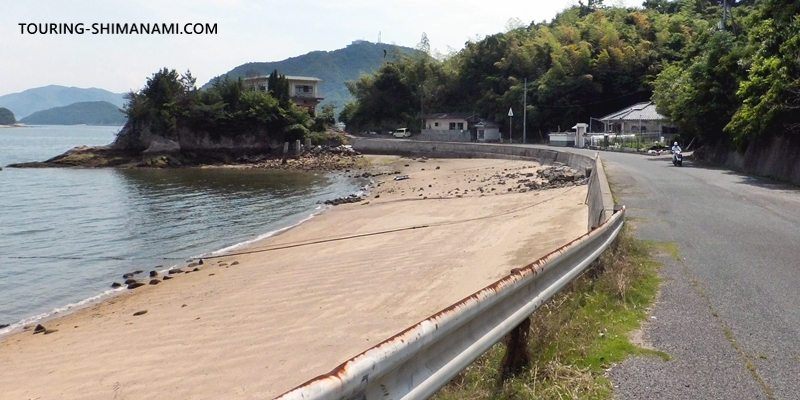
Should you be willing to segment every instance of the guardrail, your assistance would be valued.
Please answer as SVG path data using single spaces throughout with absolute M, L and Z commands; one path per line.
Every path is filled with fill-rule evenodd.
M 546 164 L 562 163 L 577 169 L 591 169 L 587 198 L 589 209 L 588 233 L 523 268 L 513 270 L 504 278 L 356 356 L 325 374 L 313 379 L 278 397 L 282 400 L 405 399 L 422 399 L 430 396 L 533 313 L 540 306 L 579 274 L 606 249 L 617 236 L 624 222 L 624 207 L 615 212 L 602 163 L 597 155 L 593 158 L 577 154 L 528 147 L 463 143 L 437 143 L 394 140 L 359 139 L 352 145 L 356 150 L 369 153 L 424 155 L 435 157 L 530 159 Z
M 604 223 L 592 231 L 523 268 L 514 270 L 506 277 L 342 364 L 327 374 L 318 377 L 278 397 L 282 400 L 401 399 L 423 399 L 429 397 L 494 344 L 528 317 L 542 304 L 579 274 L 607 248 L 622 228 L 624 217 L 624 207 Z

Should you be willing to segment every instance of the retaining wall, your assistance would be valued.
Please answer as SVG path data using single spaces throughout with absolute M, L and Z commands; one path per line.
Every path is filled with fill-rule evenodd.
M 777 137 L 763 143 L 752 143 L 743 154 L 730 150 L 728 146 L 721 144 L 706 150 L 705 154 L 700 155 L 698 150 L 694 153 L 696 157 L 747 173 L 767 177 L 800 185 L 800 145 L 783 138 Z
M 590 231 L 599 225 L 613 214 L 614 205 L 607 179 L 599 157 L 596 153 L 594 158 L 574 153 L 545 149 L 510 145 L 470 143 L 432 142 L 422 142 L 409 140 L 393 140 L 356 138 L 351 140 L 354 150 L 368 154 L 388 154 L 406 156 L 423 156 L 439 158 L 490 158 L 513 159 L 537 161 L 544 165 L 563 164 L 584 173 L 589 173 L 587 202 L 589 209 L 588 227 Z

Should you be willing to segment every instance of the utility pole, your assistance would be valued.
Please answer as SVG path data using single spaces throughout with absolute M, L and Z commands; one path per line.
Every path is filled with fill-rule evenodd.
M 523 107 L 523 144 L 527 143 L 526 137 L 527 129 L 526 131 L 527 111 L 527 78 L 525 78 L 524 80 L 524 84 Z
M 420 134 L 424 134 L 424 122 L 423 101 L 423 91 L 421 83 L 420 86 L 420 109 L 421 129 Z
M 510 106 L 508 114 L 510 122 L 509 123 L 509 142 L 513 144 L 513 112 L 511 107 Z

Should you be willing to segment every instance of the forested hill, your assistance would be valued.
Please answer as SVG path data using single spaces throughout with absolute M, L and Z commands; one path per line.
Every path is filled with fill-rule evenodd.
M 96 102 L 79 102 L 66 106 L 53 108 L 46 110 L 38 111 L 20 120 L 20 122 L 27 124 L 50 125 L 76 125 L 80 124 L 93 125 L 125 125 L 127 118 L 120 108 L 113 104 L 103 101 Z
M 375 43 L 358 40 L 342 49 L 331 51 L 315 51 L 299 56 L 280 61 L 270 62 L 254 62 L 241 65 L 224 74 L 231 78 L 236 78 L 257 75 L 269 75 L 275 68 L 283 75 L 312 76 L 321 79 L 320 90 L 321 94 L 325 99 L 321 104 L 334 104 L 338 113 L 345 102 L 353 100 L 345 85 L 345 81 L 357 79 L 363 73 L 370 74 L 377 70 L 384 62 L 394 60 L 399 53 L 412 55 L 421 53 L 411 48 L 381 43 Z M 201 88 L 206 89 L 210 87 L 213 79 Z
M 463 50 L 441 62 L 425 58 L 400 60 L 385 64 L 374 74 L 351 83 L 357 102 L 346 106 L 339 118 L 351 126 L 419 126 L 421 98 L 425 112 L 467 112 L 494 119 L 508 133 L 508 109 L 514 108 L 513 131 L 521 134 L 524 79 L 528 80 L 527 105 L 528 138 L 590 120 L 652 98 L 659 111 L 677 123 L 683 135 L 714 141 L 722 139 L 744 143 L 761 135 L 788 134 L 800 137 L 800 90 L 800 2 L 793 0 L 727 0 L 733 7 L 723 26 L 723 0 L 646 0 L 640 8 L 605 7 L 602 0 L 588 0 L 565 10 L 550 22 L 534 23 L 468 43 Z

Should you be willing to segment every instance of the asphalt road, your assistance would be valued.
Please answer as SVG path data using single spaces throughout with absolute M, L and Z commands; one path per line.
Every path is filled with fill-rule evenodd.
M 612 188 L 627 208 L 627 218 L 636 228 L 638 238 L 675 243 L 680 253 L 680 260 L 664 255 L 657 258 L 665 263 L 660 272 L 663 279 L 659 296 L 643 332 L 645 343 L 671 355 L 670 361 L 649 357 L 634 357 L 612 368 L 608 373 L 618 399 L 800 399 L 800 189 L 685 160 L 683 167 L 672 167 L 670 155 L 657 157 L 623 153 L 601 152 Z

